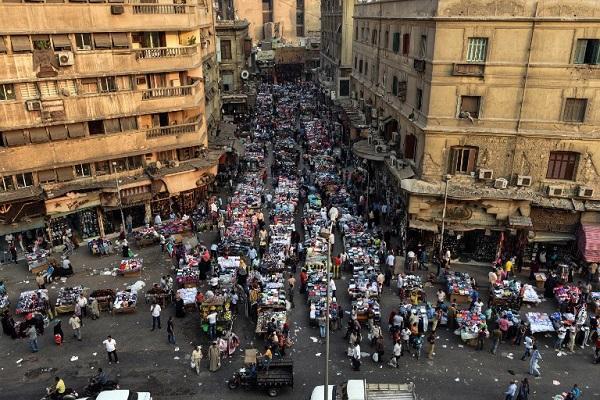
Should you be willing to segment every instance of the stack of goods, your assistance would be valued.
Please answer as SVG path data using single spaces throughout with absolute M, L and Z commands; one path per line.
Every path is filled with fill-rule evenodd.
M 466 303 L 470 302 L 470 297 L 473 289 L 472 288 L 470 277 L 467 273 L 464 273 L 456 271 L 448 271 L 445 275 L 447 287 L 447 292 L 451 297 L 451 302 L 458 303 Z
M 0 313 L 2 313 L 8 309 L 10 305 L 10 301 L 7 294 L 0 294 Z
M 477 338 L 477 335 L 480 330 L 482 324 L 486 323 L 485 315 L 481 314 L 477 314 L 466 310 L 462 310 L 457 313 L 456 320 L 459 327 L 459 332 L 456 334 L 460 334 L 462 340 L 465 341 Z
M 219 267 L 218 271 L 219 283 L 222 288 L 230 288 L 235 282 L 237 278 L 237 271 L 241 264 L 241 258 L 238 256 L 230 256 L 226 257 L 218 257 L 217 261 Z
M 372 309 L 374 316 L 374 321 L 378 323 L 381 319 L 381 312 L 379 304 L 376 300 L 372 299 L 358 299 L 351 302 L 352 310 L 356 313 L 358 321 L 363 322 L 367 321 L 369 312 L 369 309 Z
M 256 329 L 256 333 L 266 333 L 268 325 L 271 320 L 274 319 L 277 330 L 281 331 L 283 329 L 283 325 L 287 322 L 287 311 L 266 310 L 259 314 L 257 321 Z
M 37 289 L 39 290 L 26 291 L 21 293 L 16 307 L 16 314 L 24 314 L 33 312 L 38 311 L 43 312 L 49 308 L 49 297 L 47 289 Z
M 229 295 L 210 295 L 205 298 L 200 306 L 199 312 L 203 326 L 203 331 L 208 332 L 208 314 L 217 313 L 217 331 L 222 332 L 229 329 L 232 321 L 231 302 Z
M 192 287 L 197 285 L 199 280 L 199 269 L 188 266 L 184 266 L 177 269 L 176 272 L 176 283 L 182 287 Z
M 177 293 L 184 303 L 184 305 L 193 304 L 195 304 L 196 300 L 196 296 L 198 292 L 197 288 L 193 287 L 191 288 L 181 288 L 177 290 Z
M 137 293 L 129 291 L 118 291 L 115 296 L 113 307 L 114 310 L 128 310 L 136 308 L 137 298 Z
M 519 299 L 521 288 L 521 283 L 516 280 L 508 280 L 502 281 L 498 280 L 493 286 L 491 293 L 492 299 L 493 304 L 497 306 L 510 307 L 508 308 L 519 309 L 520 307 L 520 299 Z
M 562 313 L 557 311 L 557 312 L 552 313 L 549 317 L 552 323 L 555 330 L 559 330 L 558 329 L 561 325 L 570 326 L 574 324 L 576 316 L 572 313 Z
M 535 289 L 532 285 L 528 284 L 524 284 L 523 287 L 523 302 L 530 303 L 537 303 L 541 302 L 541 300 Z
M 28 264 L 29 271 L 33 271 L 33 270 L 46 267 L 48 262 L 48 258 L 50 251 L 39 248 L 34 252 L 24 254 Z
M 547 313 L 530 312 L 526 314 L 527 321 L 529 322 L 529 326 L 532 333 L 545 332 L 554 332 L 554 327 Z
M 348 286 L 348 292 L 351 298 L 354 299 L 362 298 L 375 299 L 379 297 L 379 291 L 376 279 L 378 274 L 375 269 L 371 267 L 367 268 L 359 267 L 354 267 L 353 277 L 350 280 Z
M 133 258 L 129 259 L 123 259 L 120 264 L 116 272 L 121 275 L 126 275 L 140 273 L 142 269 L 143 263 L 143 259 L 137 258 Z
M 74 306 L 81 293 L 85 295 L 85 289 L 81 286 L 77 286 L 72 288 L 68 287 L 60 288 L 57 297 L 56 302 L 55 309 L 57 313 L 65 313 L 74 311 Z
M 597 314 L 596 315 L 600 316 L 600 292 L 592 292 L 591 294 L 590 292 L 591 304 L 591 311 L 595 312 Z
M 564 286 L 559 284 L 554 290 L 554 295 L 556 299 L 559 304 L 565 303 L 570 304 L 577 304 L 581 295 L 581 291 L 578 287 L 570 285 Z
M 177 219 L 165 221 L 162 223 L 159 229 L 160 233 L 166 236 L 169 235 L 178 234 L 182 233 L 191 229 L 191 221 L 189 216 L 185 216 L 181 219 Z
M 157 242 L 159 239 L 160 235 L 154 227 L 144 227 L 144 228 L 137 230 L 133 232 L 133 237 L 136 242 L 138 246 L 147 246 Z
M 115 298 L 116 294 L 114 290 L 110 289 L 97 289 L 92 292 L 89 297 L 90 304 L 95 298 L 98 302 L 100 311 L 106 311 L 110 309 Z

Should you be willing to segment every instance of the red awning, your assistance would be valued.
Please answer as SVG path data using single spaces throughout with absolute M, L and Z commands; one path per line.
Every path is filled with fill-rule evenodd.
M 578 246 L 579 252 L 586 262 L 600 262 L 600 224 L 582 224 L 578 232 Z

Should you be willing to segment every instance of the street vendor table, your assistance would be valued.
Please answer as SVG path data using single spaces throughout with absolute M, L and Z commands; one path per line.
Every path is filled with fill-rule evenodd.
M 51 311 L 49 300 L 48 289 L 37 289 L 39 290 L 25 291 L 21 293 L 17 304 L 15 314 L 19 315 L 24 314 L 35 312 L 46 313 Z
M 37 251 L 30 253 L 26 253 L 25 256 L 28 264 L 28 268 L 31 273 L 34 274 L 45 271 L 48 267 L 49 262 L 48 258 L 50 251 L 42 249 L 38 249 Z
M 93 291 L 90 295 L 90 302 L 95 298 L 98 302 L 99 311 L 111 311 L 113 303 L 115 299 L 116 295 L 115 291 L 112 289 L 98 289 Z
M 116 293 L 116 294 L 112 310 L 113 314 L 120 313 L 134 313 L 136 310 L 137 298 L 137 294 L 130 291 L 120 291 Z
M 208 315 L 215 312 L 217 313 L 217 332 L 222 332 L 230 328 L 232 322 L 231 301 L 229 296 L 222 295 L 218 296 L 216 295 L 209 299 L 205 299 L 200 305 L 199 310 L 203 331 L 208 333 Z
M 123 259 L 120 264 L 117 270 L 117 274 L 124 277 L 137 277 L 141 276 L 143 265 L 143 259 L 139 258 L 131 258 L 129 259 Z
M 532 333 L 547 332 L 554 332 L 555 330 L 553 325 L 547 313 L 530 312 L 525 315 L 530 325 L 530 329 Z
M 257 321 L 255 332 L 259 334 L 263 334 L 267 332 L 267 325 L 274 317 L 277 329 L 281 330 L 283 326 L 287 321 L 287 312 L 284 310 L 265 310 L 259 314 Z
M 10 305 L 10 301 L 8 296 L 7 294 L 4 294 L 0 295 L 0 314 L 1 314 L 6 311 L 7 311 Z
M 75 305 L 80 294 L 86 295 L 86 289 L 81 286 L 71 287 L 73 288 L 68 287 L 60 288 L 57 297 L 55 307 L 55 314 L 64 314 L 71 313 L 75 311 Z
M 156 303 L 163 307 L 171 303 L 172 299 L 172 294 L 164 289 L 156 287 L 158 288 L 152 288 L 146 292 L 145 297 L 145 303 Z

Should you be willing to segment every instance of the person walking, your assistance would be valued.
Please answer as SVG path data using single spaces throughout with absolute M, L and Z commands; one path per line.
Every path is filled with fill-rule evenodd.
M 435 332 L 432 331 L 429 335 L 427 340 L 428 344 L 428 354 L 427 356 L 429 360 L 433 360 L 433 357 L 435 349 L 435 340 L 436 340 L 435 336 Z
M 37 339 L 38 338 L 37 331 L 35 325 L 31 325 L 27 330 L 26 332 L 31 350 L 34 353 L 38 352 L 39 350 Z
M 577 384 L 574 384 L 573 388 L 570 390 L 568 399 L 573 400 L 578 400 L 581 396 L 582 392 L 579 388 Z
M 155 302 L 154 302 L 151 307 L 152 323 L 152 327 L 151 331 L 155 330 L 156 326 L 158 326 L 158 329 L 161 329 L 161 322 L 160 317 L 161 313 L 161 309 L 160 305 Z
M 354 371 L 360 371 L 361 359 L 361 351 L 360 346 L 358 341 L 356 341 L 353 348 L 352 349 L 352 355 L 351 353 L 352 359 L 352 367 Z
M 533 351 L 531 357 L 529 367 L 529 374 L 534 376 L 537 377 L 541 376 L 541 374 L 539 370 L 539 362 L 543 360 L 542 359 L 541 355 L 536 345 L 533 346 Z
M 81 334 L 81 322 L 80 318 L 76 315 L 72 315 L 69 320 L 69 324 L 73 330 L 73 335 L 78 341 L 82 341 Z
M 112 337 L 111 335 L 108 335 L 106 339 L 102 342 L 104 344 L 107 354 L 109 362 L 111 365 L 113 361 L 118 364 L 119 362 L 117 354 L 116 347 L 117 346 L 116 342 Z
M 393 354 L 391 359 L 389 365 L 395 368 L 399 368 L 399 362 L 398 364 L 399 359 L 402 355 L 402 345 L 400 340 L 396 340 L 393 347 L 392 354 Z
M 169 316 L 167 324 L 167 331 L 168 341 L 169 343 L 174 345 L 176 344 L 175 339 L 174 330 L 174 326 L 173 317 L 171 316 Z
M 476 350 L 480 351 L 483 350 L 486 337 L 487 337 L 488 333 L 487 329 L 485 327 L 481 327 L 477 335 L 477 343 Z
M 492 346 L 491 353 L 495 355 L 499 346 L 500 342 L 502 338 L 502 332 L 498 325 L 492 332 L 493 343 Z
M 217 341 L 213 341 L 208 351 L 209 371 L 214 372 L 220 369 L 221 365 L 220 355 L 220 351 L 217 345 Z
M 554 345 L 554 349 L 560 351 L 561 348 L 564 340 L 566 336 L 567 330 L 562 322 L 559 324 L 561 324 L 557 331 L 557 337 Z
M 207 320 L 209 325 L 208 330 L 209 338 L 212 340 L 216 339 L 216 335 L 217 335 L 216 331 L 217 317 L 218 315 L 216 311 L 213 311 L 207 316 Z
M 98 300 L 95 297 L 91 302 L 90 306 L 91 312 L 91 316 L 92 320 L 95 320 L 99 318 L 100 316 L 100 312 Z
M 517 389 L 517 381 L 511 381 L 506 391 L 504 392 L 505 396 L 505 400 L 514 400 L 516 399 Z
M 532 355 L 532 351 L 534 346 L 534 340 L 532 335 L 530 334 L 529 334 L 525 336 L 524 340 L 525 352 L 521 358 L 523 362 L 527 357 Z
M 199 344 L 192 352 L 191 357 L 191 363 L 192 367 L 196 372 L 198 376 L 200 372 L 200 367 L 201 361 L 203 358 L 202 352 L 202 348 Z
M 524 378 L 521 383 L 518 389 L 517 398 L 515 399 L 520 400 L 528 400 L 528 397 L 530 392 L 530 388 L 528 380 L 528 378 Z

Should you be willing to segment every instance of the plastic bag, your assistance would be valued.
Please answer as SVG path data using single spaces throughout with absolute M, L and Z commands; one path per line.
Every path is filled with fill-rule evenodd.
M 196 366 L 193 360 L 192 362 L 191 360 L 190 365 L 191 369 L 195 369 Z

